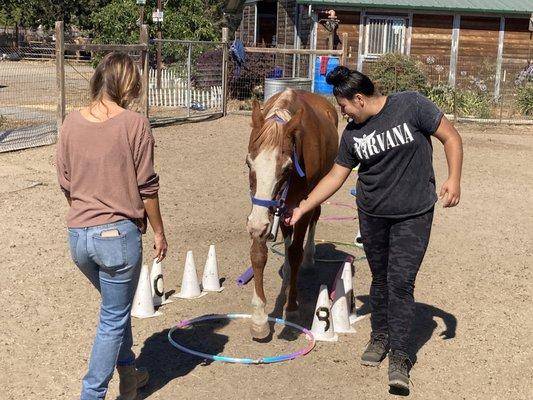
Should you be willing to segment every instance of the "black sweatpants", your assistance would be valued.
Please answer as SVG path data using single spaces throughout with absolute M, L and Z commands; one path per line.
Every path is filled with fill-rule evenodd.
M 407 351 L 412 322 L 414 315 L 414 299 L 413 294 L 415 283 L 415 279 L 426 251 L 429 240 L 433 216 L 433 209 L 425 213 L 417 216 L 396 219 L 375 217 L 369 216 L 359 211 L 360 228 L 364 249 L 372 274 L 372 282 L 370 290 L 371 321 L 372 333 L 389 333 L 391 349 L 396 350 Z

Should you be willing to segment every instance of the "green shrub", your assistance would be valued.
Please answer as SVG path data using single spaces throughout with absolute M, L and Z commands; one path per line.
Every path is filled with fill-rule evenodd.
M 453 89 L 452 87 L 444 85 L 438 85 L 436 86 L 428 86 L 424 92 L 428 98 L 432 101 L 445 113 L 451 114 L 455 111 L 459 116 L 464 116 L 482 118 L 489 118 L 491 115 L 491 105 L 492 100 L 489 94 L 482 91 L 470 89 Z M 454 109 L 455 102 L 455 110 Z
M 529 83 L 516 89 L 516 102 L 519 110 L 522 115 L 529 116 L 533 116 L 533 83 Z
M 388 53 L 383 55 L 375 62 L 370 65 L 370 77 L 375 83 L 378 89 L 382 95 L 387 95 L 393 92 L 399 92 L 408 90 L 419 91 L 424 91 L 427 84 L 427 79 L 422 69 L 420 62 L 411 60 L 405 55 Z
M 454 100 L 455 92 L 453 88 L 449 86 L 445 85 L 438 85 L 436 86 L 429 86 L 425 91 L 426 96 L 433 102 L 445 113 L 449 114 L 454 112 Z
M 468 89 L 466 90 L 457 90 L 456 95 L 456 107 L 459 115 L 464 116 L 482 118 L 490 118 L 491 114 L 491 97 L 486 93 Z

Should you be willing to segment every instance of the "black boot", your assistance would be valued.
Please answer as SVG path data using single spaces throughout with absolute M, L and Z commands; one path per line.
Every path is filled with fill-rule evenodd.
M 389 339 L 387 334 L 383 333 L 379 333 L 375 334 L 373 332 L 366 348 L 361 357 L 361 364 L 367 366 L 378 366 L 381 362 L 386 356 L 389 350 Z
M 409 385 L 410 381 L 409 376 L 409 372 L 412 366 L 412 362 L 410 361 L 409 356 L 405 352 L 398 350 L 393 350 L 389 355 L 389 368 L 388 372 L 389 380 L 389 386 L 393 389 L 399 389 L 405 391 L 409 391 Z

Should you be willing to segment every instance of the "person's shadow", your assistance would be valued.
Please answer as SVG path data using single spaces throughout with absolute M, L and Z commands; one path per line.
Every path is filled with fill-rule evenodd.
M 146 387 L 139 390 L 138 399 L 145 399 L 162 388 L 169 382 L 176 378 L 186 375 L 199 365 L 209 365 L 212 361 L 185 353 L 174 347 L 168 340 L 169 328 L 154 334 L 146 340 L 136 361 L 137 367 L 145 367 L 151 376 Z M 172 336 L 173 340 L 191 349 L 214 355 L 221 353 L 229 338 L 216 332 L 230 322 L 226 319 L 197 322 L 191 327 L 176 330 Z
M 408 353 L 413 366 L 417 361 L 417 355 L 420 350 L 431 338 L 438 325 L 434 318 L 440 318 L 446 327 L 439 335 L 445 341 L 456 337 L 457 321 L 456 317 L 452 314 L 436 307 L 423 303 L 415 302 L 415 307 L 414 318 L 409 342 Z M 363 315 L 370 313 L 369 295 L 356 296 L 358 301 L 363 303 L 361 307 L 357 310 L 358 314 Z M 393 389 L 391 388 L 389 393 L 402 396 L 409 396 L 409 390 Z

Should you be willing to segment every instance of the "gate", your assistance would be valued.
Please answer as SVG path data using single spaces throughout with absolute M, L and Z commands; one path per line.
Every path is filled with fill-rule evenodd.
M 169 39 L 155 39 L 150 42 L 156 47 L 150 49 L 152 54 L 161 53 L 161 68 L 153 65 L 149 68 L 148 89 L 148 100 L 150 119 L 157 125 L 175 122 L 215 117 L 223 115 L 225 110 L 225 69 L 227 54 L 227 47 L 226 42 L 177 40 Z

